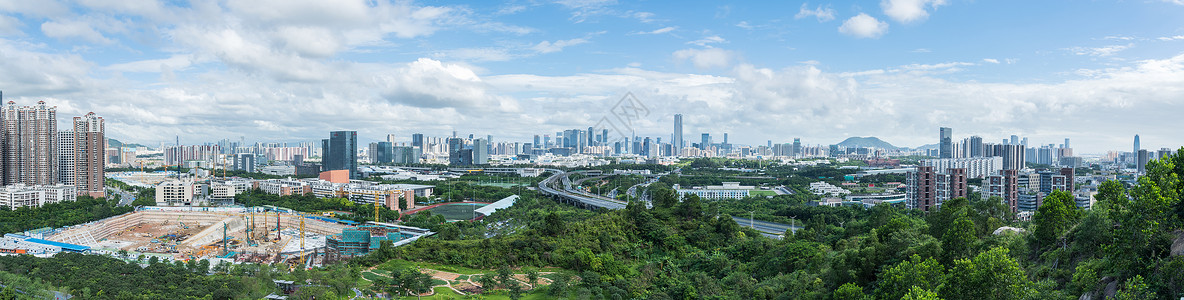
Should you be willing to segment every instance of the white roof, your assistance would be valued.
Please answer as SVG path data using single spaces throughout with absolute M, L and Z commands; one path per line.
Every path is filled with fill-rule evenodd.
M 510 196 L 480 208 L 476 209 L 475 212 L 480 213 L 486 216 L 490 215 L 495 211 L 513 206 L 518 197 L 517 195 L 512 195 Z

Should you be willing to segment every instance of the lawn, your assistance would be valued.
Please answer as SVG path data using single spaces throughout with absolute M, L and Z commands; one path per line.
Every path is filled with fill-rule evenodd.
M 771 190 L 751 190 L 750 193 L 751 196 L 773 196 L 777 193 Z
M 459 266 L 446 265 L 424 262 L 417 262 L 395 259 L 396 260 L 391 260 L 378 266 L 378 269 L 398 268 L 417 267 L 415 266 L 442 271 L 468 275 L 477 274 L 482 274 L 493 271 L 489 270 L 481 270 L 468 268 Z

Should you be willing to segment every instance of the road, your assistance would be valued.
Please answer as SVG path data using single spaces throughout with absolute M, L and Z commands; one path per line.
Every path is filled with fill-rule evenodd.
M 775 235 L 779 238 L 784 232 L 792 228 L 795 233 L 803 227 L 799 226 L 791 226 L 787 224 L 776 223 L 732 216 L 733 218 L 740 226 L 753 228 L 758 231 L 767 236 Z
M 540 182 L 537 189 L 543 194 L 558 198 L 563 201 L 587 208 L 624 209 L 627 204 L 617 200 L 609 199 L 585 193 L 572 189 L 572 183 L 568 176 L 569 172 L 553 169 L 548 169 L 553 175 Z M 750 218 L 732 217 L 741 226 L 753 228 L 766 236 L 779 239 L 784 232 L 791 229 L 795 232 L 802 227 L 785 224 L 749 219 Z M 563 184 L 562 190 L 554 185 L 559 183 Z
M 127 192 L 115 187 L 111 186 L 106 186 L 107 192 L 109 193 L 114 192 L 120 195 L 121 199 L 118 206 L 123 206 L 130 205 L 135 199 L 135 195 Z

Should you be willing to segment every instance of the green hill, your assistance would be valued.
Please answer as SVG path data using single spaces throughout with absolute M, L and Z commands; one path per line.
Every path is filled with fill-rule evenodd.
M 887 142 L 881 140 L 875 137 L 850 137 L 836 145 L 847 147 L 862 147 L 869 148 L 892 149 L 897 149 L 899 148 Z

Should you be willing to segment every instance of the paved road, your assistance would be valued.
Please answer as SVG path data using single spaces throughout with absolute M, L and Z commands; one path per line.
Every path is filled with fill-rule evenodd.
M 135 199 L 135 195 L 111 186 L 106 186 L 108 193 L 113 192 L 117 193 L 121 196 L 121 200 L 118 206 L 123 206 L 130 205 Z
M 792 228 L 794 232 L 801 229 L 801 226 L 791 226 L 787 224 L 776 223 L 751 219 L 747 218 L 737 217 L 732 217 L 740 226 L 753 228 L 758 231 L 767 236 L 774 235 L 780 236 L 786 231 Z

